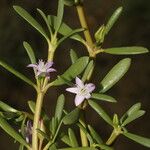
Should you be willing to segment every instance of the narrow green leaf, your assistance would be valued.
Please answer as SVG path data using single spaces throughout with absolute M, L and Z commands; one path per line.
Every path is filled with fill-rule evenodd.
M 79 108 L 75 108 L 74 110 L 69 113 L 65 116 L 64 115 L 63 122 L 65 125 L 69 125 L 74 123 L 78 121 L 79 119 L 80 109 Z
M 48 20 L 45 14 L 41 9 L 37 8 L 37 12 L 41 15 L 46 24 L 48 23 Z
M 113 123 L 111 119 L 108 115 L 100 106 L 101 105 L 99 105 L 95 102 L 91 100 L 88 100 L 89 105 L 103 118 L 106 122 L 112 126 L 113 126 Z
M 28 101 L 28 103 L 29 107 L 33 114 L 35 111 L 35 102 L 33 101 Z
M 88 125 L 88 129 L 89 129 L 91 135 L 95 141 L 99 144 L 103 143 L 103 142 L 100 136 L 99 135 L 92 126 Z
M 59 33 L 65 36 L 67 35 L 73 31 L 67 24 L 63 23 L 62 23 L 58 31 Z M 56 27 L 55 23 L 56 25 L 57 17 L 56 16 L 48 15 L 48 19 L 50 26 L 54 27 L 55 31 L 56 30 L 55 25 Z M 78 34 L 74 34 L 76 35 L 73 35 L 69 38 L 82 42 L 85 40 Z
M 106 53 L 118 55 L 130 55 L 139 54 L 148 53 L 149 52 L 147 48 L 137 46 L 133 46 L 131 47 L 122 47 L 110 48 L 104 49 L 105 54 Z
M 52 117 L 49 124 L 49 129 L 51 133 L 51 135 L 53 135 L 54 137 L 53 131 L 53 127 L 52 122 L 54 119 L 54 117 Z
M 62 76 L 58 76 L 58 81 L 59 79 L 62 83 L 63 81 L 63 84 L 65 84 L 69 86 L 74 86 L 74 82 L 73 84 L 72 82 L 67 80 Z M 56 82 L 55 80 L 54 84 Z
M 136 112 L 137 111 L 141 109 L 141 103 L 138 103 L 134 104 L 127 112 L 128 117 L 129 116 Z
M 63 94 L 59 96 L 57 102 L 57 104 L 55 110 L 55 118 L 57 118 L 58 124 L 60 122 L 62 115 L 65 102 L 65 98 Z
M 63 0 L 59 0 L 58 3 L 57 17 L 56 26 L 55 25 L 56 33 L 58 31 L 62 23 L 63 16 L 64 12 L 64 5 Z
M 77 123 L 77 124 L 82 132 L 85 134 L 87 138 L 90 143 L 90 145 L 94 144 L 93 138 L 92 137 L 88 132 L 85 126 L 82 125 L 82 123 Z
M 21 135 L 24 136 L 25 134 L 26 121 L 28 119 L 27 116 L 25 116 L 21 124 L 20 131 Z
M 144 115 L 145 113 L 146 112 L 142 110 L 138 110 L 140 111 L 137 111 L 133 113 L 129 116 L 127 118 L 122 124 L 122 126 L 125 126 L 136 119 Z
M 7 121 L 0 116 L 0 124 L 1 128 L 13 138 L 17 141 L 25 146 L 29 149 L 30 149 L 30 147 L 22 137 L 22 136 L 13 129 L 7 122 Z
M 56 143 L 52 144 L 49 148 L 49 150 L 58 150 L 56 146 Z
M 117 126 L 120 125 L 119 119 L 117 114 L 114 114 L 113 119 L 113 124 L 115 127 L 119 127 Z
M 60 123 L 55 122 L 58 124 L 56 128 L 56 130 L 54 134 L 53 140 L 54 142 L 59 135 L 59 132 L 63 122 L 61 119 Z M 51 143 L 51 142 L 52 141 L 48 142 Z
M 36 129 L 38 133 L 38 135 L 39 133 L 43 140 L 44 139 L 45 139 L 49 141 L 50 140 L 48 135 L 46 133 L 39 129 Z
M 71 147 L 71 142 L 68 135 L 63 135 L 61 139 L 62 142 L 63 140 L 63 142 Z
M 107 91 L 108 90 L 122 78 L 128 70 L 129 68 L 131 63 L 131 59 L 130 58 L 126 58 L 124 59 L 123 59 L 116 64 L 109 72 L 101 82 L 102 90 L 101 88 L 100 93 L 103 93 Z
M 73 64 L 77 61 L 78 57 L 76 53 L 72 48 L 70 51 L 70 56 L 72 64 Z
M 123 123 L 123 120 L 124 122 L 126 118 L 136 112 L 136 111 L 140 110 L 141 107 L 141 103 L 137 103 L 135 104 L 130 108 L 129 109 L 126 113 L 123 113 L 125 114 L 121 117 L 120 122 Z
M 103 150 L 115 150 L 113 148 L 103 144 L 99 144 L 98 147 L 99 147 Z
M 46 33 L 40 24 L 29 14 L 26 10 L 19 6 L 13 6 L 14 10 L 23 18 L 31 25 L 39 32 L 44 36 L 47 41 L 49 39 Z
M 82 81 L 85 82 L 85 81 L 90 79 L 92 73 L 94 68 L 94 61 L 92 59 L 87 66 L 82 77 Z
M 75 1 L 73 0 L 63 0 L 65 5 L 69 6 L 73 6 L 75 3 Z
M 18 114 L 13 112 L 1 112 L 0 110 L 0 116 L 8 120 L 12 119 L 16 119 L 14 118 L 18 117 Z
M 9 65 L 2 61 L 0 61 L 0 65 L 7 70 L 19 78 L 27 83 L 32 86 L 36 89 L 36 85 L 30 80 L 25 76 L 19 72 L 14 69 L 10 66 Z
M 74 148 L 62 148 L 57 150 L 98 150 L 96 148 L 92 147 L 76 147 Z
M 76 136 L 74 132 L 70 127 L 68 130 L 68 133 L 71 144 L 72 147 L 78 147 L 79 146 Z
M 16 122 L 20 122 L 24 120 L 25 117 L 24 114 L 22 114 L 17 118 L 15 120 Z
M 45 22 L 50 33 L 51 35 L 52 31 L 48 21 L 47 17 L 42 10 L 38 9 L 37 10 L 40 15 L 41 15 Z
M 108 95 L 97 93 L 92 93 L 92 94 L 91 98 L 95 99 L 109 102 L 113 102 L 113 103 L 117 102 L 114 98 Z
M 24 145 L 20 144 L 19 149 L 20 150 L 24 150 Z
M 34 52 L 30 44 L 26 42 L 23 42 L 23 45 L 26 50 L 32 64 L 35 64 L 36 62 L 36 60 Z
M 63 41 L 72 36 L 76 34 L 77 33 L 84 31 L 86 29 L 80 28 L 79 29 L 75 29 L 73 30 L 62 38 L 57 42 L 57 46 L 61 44 Z
M 71 147 L 71 145 L 72 147 L 71 142 L 68 135 L 64 135 L 61 139 L 63 142 Z
M 96 32 L 94 36 L 96 40 L 97 45 L 99 45 L 104 42 L 105 34 L 105 26 L 104 25 L 100 26 L 100 27 Z
M 53 116 L 50 122 L 50 130 L 53 136 L 54 136 L 58 125 L 58 122 L 57 121 Z
M 106 25 L 105 30 L 105 34 L 109 34 L 108 33 L 111 29 L 112 27 L 118 19 L 121 14 L 121 13 L 123 9 L 124 8 L 121 7 L 117 8 L 110 18 L 107 24 Z
M 5 103 L 1 101 L 0 102 L 0 109 L 7 112 L 12 112 L 14 113 L 18 112 L 18 111 Z
M 143 137 L 135 134 L 129 133 L 123 133 L 123 135 L 132 140 L 146 147 L 150 148 L 150 139 L 148 138 Z
M 69 81 L 73 80 L 73 79 L 83 72 L 83 71 L 87 65 L 89 60 L 89 57 L 82 57 L 80 58 L 73 64 L 64 72 L 65 73 L 61 75 L 62 78 Z M 57 85 L 62 85 L 66 83 L 61 79 L 59 78 L 54 81 L 55 83 L 54 82 L 55 87 Z

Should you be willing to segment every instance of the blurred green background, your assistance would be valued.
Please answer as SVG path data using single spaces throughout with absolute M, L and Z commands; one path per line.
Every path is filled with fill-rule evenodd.
M 40 18 L 36 12 L 36 8 L 40 8 L 47 14 L 56 14 L 57 2 L 56 0 L 15 0 L 0 0 L 0 59 L 4 60 L 31 78 L 33 78 L 33 71 L 25 67 L 29 64 L 29 60 L 25 51 L 22 45 L 23 40 L 30 42 L 35 51 L 37 58 L 46 58 L 47 51 L 47 45 L 41 36 L 27 23 L 15 13 L 12 7 L 14 5 L 20 5 L 30 12 L 34 17 L 42 23 Z M 103 47 L 124 46 L 131 46 L 133 45 L 146 47 L 150 49 L 150 0 L 85 0 L 86 11 L 90 28 L 92 35 L 98 28 L 98 27 L 107 21 L 111 14 L 118 6 L 123 5 L 124 9 L 123 14 L 108 36 Z M 137 102 L 141 101 L 143 108 L 148 113 L 142 118 L 137 120 L 128 126 L 128 129 L 134 133 L 148 137 L 150 137 L 150 83 L 149 85 L 150 77 L 150 59 L 149 54 L 143 54 L 145 55 L 132 56 L 133 59 L 131 67 L 129 71 L 123 79 L 107 93 L 113 96 L 118 100 L 117 104 L 102 103 L 102 105 L 112 116 L 114 112 L 119 114 L 120 116 L 126 111 L 128 107 Z M 29 110 L 27 104 L 27 100 L 35 100 L 35 92 L 27 85 L 6 71 L 2 68 L 0 68 L 0 99 L 18 109 L 23 110 Z M 69 51 L 71 47 L 77 52 L 79 56 L 87 55 L 84 47 L 80 46 L 80 44 L 71 40 L 68 40 L 57 49 L 55 60 L 55 68 L 57 68 L 58 73 L 62 73 L 70 64 Z M 105 75 L 118 61 L 127 56 L 116 56 L 105 54 L 103 54 L 97 57 L 97 66 L 93 76 L 92 82 L 98 84 Z M 91 121 L 104 139 L 107 139 L 112 129 L 89 108 L 87 114 L 92 116 L 90 120 L 88 116 L 88 121 Z M 54 88 L 50 90 L 45 99 L 45 108 L 50 117 L 53 112 L 56 99 L 65 87 L 61 87 L 58 89 Z M 115 145 L 115 150 L 125 150 L 133 148 L 137 150 L 146 150 L 147 148 L 134 143 L 120 136 Z M 78 19 L 75 8 L 66 7 L 64 20 L 71 26 L 75 28 L 79 27 Z M 13 143 L 13 139 L 9 137 L 1 130 L 0 139 L 1 150 L 6 150 L 11 148 L 13 150 L 17 149 L 18 145 Z M 73 98 L 67 95 L 68 98 L 72 98 L 72 100 L 67 100 L 67 109 L 74 107 Z

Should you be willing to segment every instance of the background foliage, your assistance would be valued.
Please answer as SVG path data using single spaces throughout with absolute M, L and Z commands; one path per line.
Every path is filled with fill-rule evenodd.
M 26 66 L 29 62 L 24 49 L 22 45 L 22 41 L 32 41 L 32 44 L 36 50 L 37 55 L 41 54 L 46 58 L 46 44 L 36 31 L 18 17 L 12 8 L 12 5 L 19 5 L 23 7 L 39 20 L 39 16 L 35 12 L 35 8 L 40 8 L 48 14 L 57 14 L 55 9 L 57 5 L 55 0 L 44 0 L 46 1 L 38 0 L 31 0 L 33 1 L 25 0 L 21 1 L 17 0 L 0 0 L 0 58 L 1 58 L 26 74 L 30 72 Z M 122 1 L 114 0 L 85 0 L 86 4 L 86 9 L 90 28 L 92 32 L 96 30 L 101 23 L 102 25 L 115 9 L 123 3 L 124 9 L 123 14 L 107 38 L 105 43 L 105 47 L 132 45 L 140 45 L 150 49 L 150 9 L 150 1 L 146 0 L 126 0 Z M 137 131 L 137 134 L 143 135 L 149 137 L 150 115 L 149 104 L 150 95 L 149 91 L 150 87 L 149 81 L 150 71 L 150 59 L 149 55 L 144 55 L 132 56 L 134 58 L 130 69 L 126 76 L 115 86 L 112 89 L 109 93 L 118 99 L 118 103 L 113 106 L 110 104 L 104 104 L 108 112 L 117 112 L 122 114 L 129 106 L 141 100 L 143 107 L 148 112 L 143 118 L 136 121 L 137 124 L 130 125 L 129 128 L 133 131 Z M 34 92 L 29 87 L 25 85 L 16 78 L 12 76 L 6 71 L 1 69 L 0 74 L 0 99 L 17 108 L 26 109 L 27 105 L 26 101 L 34 98 Z M 56 53 L 55 68 L 56 66 L 61 74 L 65 68 L 67 68 L 68 60 L 70 63 L 69 54 L 69 47 L 76 49 L 79 55 L 85 54 L 85 51 L 83 47 L 79 47 L 79 43 L 72 41 L 66 42 L 64 46 L 63 44 Z M 107 72 L 114 64 L 118 62 L 120 57 L 113 57 L 112 55 L 102 54 L 97 60 L 97 70 L 101 70 L 101 74 L 97 75 L 95 70 L 95 81 L 102 79 Z M 116 150 L 122 149 L 122 150 L 134 148 L 137 150 L 145 150 L 146 148 L 128 141 L 124 137 L 117 142 Z M 76 13 L 72 9 L 68 8 L 66 10 L 65 22 L 74 27 L 79 27 Z M 95 120 L 96 116 L 93 114 L 91 121 L 95 123 L 96 129 L 100 131 L 102 136 L 107 138 L 107 135 L 110 131 L 102 120 Z M 8 147 L 8 149 L 15 149 L 13 142 L 7 138 L 9 137 L 1 130 L 0 139 L 1 149 Z M 57 89 L 57 92 L 54 87 L 52 90 L 52 95 L 47 95 L 47 99 L 45 102 L 53 101 L 55 105 L 56 98 L 61 92 L 61 88 Z M 50 115 L 54 110 L 53 106 L 46 104 L 45 108 Z M 73 105 L 73 101 L 68 101 L 71 108 Z M 143 129 L 142 123 L 145 125 Z M 100 126 L 103 130 L 99 130 Z

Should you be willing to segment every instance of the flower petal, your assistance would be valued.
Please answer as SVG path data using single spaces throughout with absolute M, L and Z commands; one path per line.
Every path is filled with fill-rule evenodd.
M 42 59 L 40 61 L 39 59 L 38 66 L 39 67 L 43 67 L 45 63 L 44 62 Z
M 32 131 L 33 125 L 31 121 L 27 121 L 27 124 L 25 128 L 25 136 L 26 142 L 31 144 L 32 142 Z
M 56 69 L 52 68 L 51 68 L 47 69 L 48 74 L 49 73 L 52 72 L 56 72 Z
M 75 105 L 77 106 L 81 104 L 84 100 L 86 98 L 82 97 L 84 96 L 76 95 L 75 100 Z
M 88 83 L 90 84 L 86 84 L 85 87 L 90 94 L 95 88 L 95 85 L 92 83 Z
M 45 66 L 46 68 L 50 68 L 53 64 L 53 63 L 54 62 L 50 61 L 46 63 Z
M 78 88 L 74 87 L 70 88 L 67 88 L 66 91 L 77 94 L 78 92 Z
M 30 67 L 37 68 L 37 65 L 35 64 L 30 64 L 26 67 Z
M 76 85 L 80 87 L 80 88 L 84 88 L 84 84 L 82 80 L 80 80 L 77 76 L 75 80 L 76 80 Z
M 89 93 L 88 92 L 85 96 L 86 100 L 87 99 L 91 98 L 91 94 Z

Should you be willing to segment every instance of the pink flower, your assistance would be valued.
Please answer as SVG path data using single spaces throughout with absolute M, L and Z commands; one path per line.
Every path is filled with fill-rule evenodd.
M 89 83 L 84 85 L 84 84 L 77 76 L 76 78 L 76 82 L 75 87 L 67 88 L 66 91 L 73 93 L 75 93 L 76 94 L 75 99 L 75 105 L 77 106 L 81 104 L 85 99 L 89 99 L 91 96 L 92 91 L 95 89 L 95 85 L 93 83 Z
M 30 64 L 26 67 L 33 67 L 31 68 L 35 69 L 36 73 L 36 76 L 43 77 L 48 77 L 49 79 L 50 75 L 50 72 L 54 72 L 57 71 L 53 68 L 51 68 L 53 64 L 53 62 L 51 61 L 46 63 L 42 60 L 39 60 L 38 64 Z

